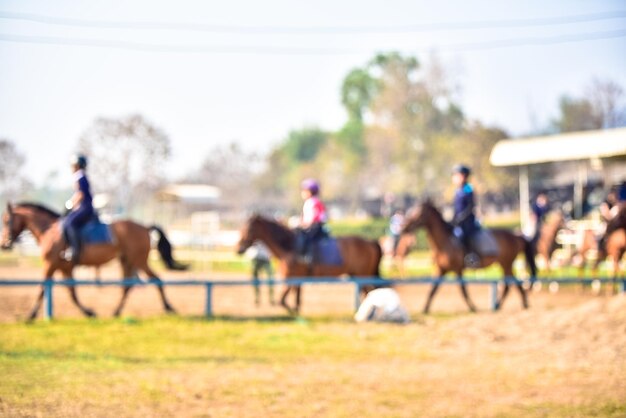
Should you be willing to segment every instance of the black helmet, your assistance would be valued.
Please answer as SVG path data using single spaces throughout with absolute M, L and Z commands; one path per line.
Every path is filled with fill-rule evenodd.
M 459 164 L 454 166 L 452 172 L 455 173 L 459 173 L 467 177 L 468 176 L 471 174 L 471 170 L 469 167 L 462 164 Z
M 72 156 L 71 160 L 71 164 L 76 165 L 80 168 L 82 169 L 86 168 L 87 164 L 87 159 L 85 155 L 81 154 L 76 154 Z

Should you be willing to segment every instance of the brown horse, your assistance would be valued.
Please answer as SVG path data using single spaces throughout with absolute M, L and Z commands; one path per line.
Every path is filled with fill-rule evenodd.
M 591 240 L 585 240 L 586 246 L 580 250 L 585 254 L 588 249 L 597 249 L 597 257 L 592 268 L 592 276 L 597 278 L 598 265 L 608 257 L 612 260 L 613 266 L 612 285 L 614 292 L 616 289 L 616 284 L 617 278 L 621 276 L 620 267 L 620 263 L 626 251 L 626 206 L 622 206 L 614 218 L 608 222 L 604 236 L 601 241 L 600 246 L 595 239 Z
M 237 252 L 242 255 L 255 241 L 261 241 L 267 246 L 272 254 L 279 260 L 278 271 L 278 276 L 284 279 L 292 277 L 334 277 L 344 275 L 359 277 L 380 277 L 379 266 L 382 256 L 381 246 L 375 241 L 370 241 L 354 236 L 338 237 L 337 241 L 343 262 L 341 265 L 325 265 L 315 264 L 309 265 L 301 261 L 295 251 L 295 232 L 277 222 L 254 214 L 241 229 L 241 237 L 238 245 Z M 288 285 L 281 296 L 280 304 L 292 314 L 298 314 L 301 304 L 301 285 Z M 295 305 L 291 308 L 287 303 L 286 298 L 291 291 L 295 292 Z M 366 292 L 367 288 L 363 286 L 361 291 Z
M 109 227 L 113 237 L 113 243 L 93 244 L 84 245 L 80 257 L 79 264 L 89 266 L 100 266 L 118 257 L 121 263 L 124 278 L 136 277 L 138 270 L 143 271 L 152 282 L 161 283 L 160 279 L 147 263 L 150 247 L 150 231 L 155 229 L 160 235 L 158 247 L 163 260 L 169 269 L 180 270 L 188 268 L 173 259 L 171 247 L 162 230 L 155 226 L 148 228 L 127 220 L 113 222 Z M 74 265 L 59 256 L 65 245 L 60 225 L 60 215 L 52 210 L 41 205 L 29 203 L 21 203 L 14 205 L 8 204 L 3 217 L 2 249 L 11 249 L 13 244 L 24 230 L 29 230 L 38 242 L 43 260 L 45 281 L 50 281 L 57 270 L 61 271 L 65 279 L 71 279 Z M 72 299 L 78 308 L 87 316 L 91 317 L 95 316 L 94 311 L 83 306 L 78 300 L 74 286 L 68 286 Z M 122 297 L 114 314 L 117 316 L 121 313 L 131 286 L 124 286 Z M 159 284 L 158 289 L 166 312 L 174 312 L 164 293 L 163 288 Z M 36 317 L 40 308 L 44 293 L 43 286 L 31 315 L 30 320 Z
M 563 215 L 560 211 L 556 211 L 551 214 L 545 224 L 542 225 L 539 237 L 535 243 L 537 256 L 542 260 L 546 267 L 548 274 L 551 270 L 551 259 L 554 252 L 557 248 L 557 244 L 556 240 L 558 233 L 564 226 L 564 219 Z
M 408 254 L 415 248 L 416 240 L 415 234 L 401 234 L 395 248 L 391 248 L 387 253 L 393 260 L 401 278 L 406 277 L 406 272 L 404 262 Z M 393 246 L 391 237 L 383 237 L 379 242 L 383 248 Z
M 416 208 L 406 220 L 402 233 L 410 233 L 421 227 L 426 229 L 428 243 L 433 253 L 433 258 L 435 263 L 437 280 L 433 284 L 424 309 L 424 313 L 428 313 L 434 296 L 447 272 L 454 272 L 458 279 L 463 296 L 471 311 L 475 311 L 476 309 L 468 294 L 462 278 L 462 273 L 465 268 L 463 248 L 453 233 L 453 229 L 443 218 L 440 212 L 429 201 Z M 480 268 L 486 267 L 495 262 L 499 263 L 503 270 L 505 279 L 515 279 L 517 287 L 520 293 L 524 309 L 528 307 L 526 293 L 520 281 L 516 280 L 513 271 L 513 264 L 519 252 L 524 252 L 527 263 L 531 271 L 531 278 L 535 279 L 536 269 L 532 244 L 522 236 L 513 234 L 509 231 L 501 229 L 490 229 L 498 245 L 499 251 L 498 256 L 482 257 Z M 509 282 L 505 280 L 505 286 L 502 294 L 496 304 L 495 309 L 500 308 L 509 291 Z

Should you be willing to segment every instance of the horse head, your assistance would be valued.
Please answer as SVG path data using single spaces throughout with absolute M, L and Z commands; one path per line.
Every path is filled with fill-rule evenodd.
M 253 215 L 243 226 L 240 231 L 240 238 L 237 247 L 237 253 L 241 255 L 249 248 L 251 247 L 258 238 L 258 230 L 260 227 L 260 215 Z
M 294 232 L 284 225 L 280 223 L 257 214 L 254 214 L 242 228 L 240 232 L 240 238 L 237 250 L 238 254 L 242 254 L 257 240 L 265 243 L 270 249 L 274 248 L 278 248 L 284 251 L 288 251 L 293 250 L 294 240 Z
M 401 232 L 403 234 L 409 234 L 413 232 L 419 228 L 424 226 L 425 222 L 423 214 L 424 214 L 423 205 L 419 205 L 412 208 L 408 211 L 405 219 L 403 225 Z
M 0 247 L 4 250 L 8 250 L 12 249 L 13 245 L 18 239 L 19 235 L 22 233 L 26 226 L 24 218 L 15 213 L 13 206 L 9 203 L 7 203 L 6 211 L 3 213 L 2 218 L 3 227 L 2 232 L 2 240 Z

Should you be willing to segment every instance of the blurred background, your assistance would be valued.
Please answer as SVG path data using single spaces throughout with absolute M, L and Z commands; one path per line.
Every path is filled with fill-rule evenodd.
M 157 222 L 166 226 L 176 245 L 203 248 L 233 244 L 242 221 L 255 211 L 287 220 L 300 212 L 299 182 L 306 177 L 319 178 L 334 234 L 355 232 L 375 238 L 387 233 L 388 220 L 395 209 L 406 209 L 427 196 L 445 209 L 452 199 L 451 167 L 459 162 L 472 166 L 482 222 L 523 229 L 529 215 L 529 205 L 540 190 L 546 193 L 552 209 L 561 209 L 569 220 L 591 219 L 608 193 L 626 179 L 626 141 L 626 50 L 626 6 L 620 1 L 489 2 L 361 1 L 297 3 L 285 1 L 208 3 L 195 1 L 42 2 L 29 0 L 0 2 L 0 203 L 22 200 L 38 201 L 60 211 L 72 188 L 69 156 L 78 151 L 88 154 L 90 178 L 103 219 L 129 216 L 146 223 Z M 588 135 L 558 136 L 586 130 Z M 516 149 L 517 142 L 535 145 Z

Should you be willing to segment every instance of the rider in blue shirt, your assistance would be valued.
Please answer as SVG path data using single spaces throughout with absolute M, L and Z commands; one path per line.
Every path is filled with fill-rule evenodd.
M 455 193 L 453 205 L 454 207 L 454 216 L 451 224 L 455 227 L 455 233 L 459 238 L 464 247 L 467 254 L 465 260 L 467 265 L 472 266 L 476 265 L 479 261 L 478 255 L 472 252 L 470 248 L 470 239 L 473 233 L 479 229 L 474 212 L 475 208 L 474 194 L 472 186 L 468 182 L 468 178 L 471 173 L 470 167 L 462 165 L 458 165 L 453 168 L 452 180 L 457 189 Z
M 67 204 L 71 211 L 66 217 L 63 223 L 64 234 L 69 245 L 68 249 L 63 256 L 66 260 L 78 264 L 80 256 L 81 243 L 80 236 L 80 228 L 90 220 L 94 215 L 94 211 L 89 181 L 86 176 L 85 171 L 87 164 L 87 160 L 84 155 L 78 154 L 72 157 L 71 163 L 74 174 L 75 186 L 75 192 Z

